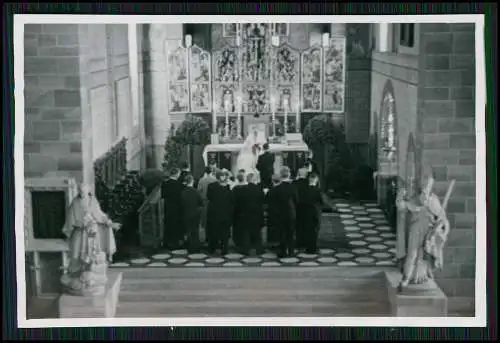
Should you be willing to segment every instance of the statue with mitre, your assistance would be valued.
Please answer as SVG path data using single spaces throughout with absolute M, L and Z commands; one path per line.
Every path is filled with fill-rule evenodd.
M 433 177 L 429 176 L 426 183 L 417 194 L 412 197 L 407 197 L 406 191 L 403 187 L 399 190 L 396 200 L 396 206 L 401 211 L 406 211 L 410 218 L 407 242 L 408 242 L 402 270 L 403 275 L 399 287 L 399 292 L 410 285 L 418 285 L 426 283 L 430 279 L 434 279 L 434 269 L 441 269 L 443 266 L 443 251 L 450 229 L 450 225 L 445 210 L 453 189 L 455 181 L 453 179 L 444 198 L 443 204 L 432 190 L 434 181 Z
M 104 294 L 106 289 L 108 261 L 112 261 L 113 255 L 116 251 L 116 245 L 114 231 L 120 229 L 120 224 L 112 222 L 109 218 L 101 209 L 98 201 L 86 185 L 80 184 L 78 188 L 78 194 L 70 205 L 66 217 L 66 221 L 63 228 L 63 232 L 67 237 L 70 251 L 68 271 L 61 277 L 61 282 L 66 292 L 73 295 L 88 296 L 94 296 Z

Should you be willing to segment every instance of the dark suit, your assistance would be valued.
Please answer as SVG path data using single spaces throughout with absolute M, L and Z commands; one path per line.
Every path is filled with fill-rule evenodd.
M 307 224 L 304 222 L 305 216 L 303 215 L 304 209 L 302 203 L 304 198 L 304 194 L 309 185 L 308 179 L 303 178 L 293 181 L 296 188 L 297 196 L 296 221 L 296 243 L 298 248 L 305 248 L 306 244 L 306 239 L 304 235 L 304 231 Z
M 317 240 L 319 229 L 321 212 L 323 203 L 320 189 L 316 186 L 308 185 L 303 191 L 301 195 L 300 205 L 303 219 L 304 230 L 303 234 L 306 252 L 313 253 L 317 250 Z
M 233 239 L 243 253 L 247 253 L 252 247 L 259 251 L 261 248 L 261 230 L 263 226 L 263 209 L 264 195 L 261 188 L 255 184 L 250 184 L 246 185 L 241 185 L 233 187 L 234 203 Z
M 278 222 L 279 220 L 278 216 L 279 214 L 277 194 L 276 190 L 276 186 L 272 186 L 266 195 L 267 211 L 267 241 L 270 242 L 270 241 L 275 242 L 278 240 L 279 234 Z
M 209 249 L 213 252 L 218 248 L 220 248 L 224 254 L 227 250 L 227 245 L 230 234 L 230 230 L 233 218 L 233 195 L 228 186 L 223 186 L 218 182 L 208 185 L 207 196 L 208 201 L 207 218 L 207 235 L 209 243 Z
M 280 235 L 280 256 L 293 255 L 294 251 L 294 239 L 296 219 L 297 191 L 292 182 L 283 182 L 275 187 L 275 197 L 277 208 L 277 225 Z
M 181 194 L 181 199 L 183 226 L 188 236 L 188 248 L 193 251 L 199 248 L 199 232 L 201 213 L 204 204 L 202 199 L 200 195 L 197 190 L 192 187 L 186 186 Z
M 164 202 L 164 236 L 163 234 L 164 247 L 174 248 L 178 248 L 180 243 L 184 237 L 184 233 L 182 230 L 183 224 L 182 226 L 181 213 L 182 209 L 181 204 L 181 194 L 183 187 L 179 181 L 171 179 L 169 179 L 161 184 L 161 196 Z
M 272 184 L 272 176 L 274 172 L 274 164 L 275 158 L 274 154 L 267 151 L 259 156 L 256 167 L 260 174 L 261 184 L 261 188 L 270 188 Z
M 308 160 L 307 158 L 304 164 L 304 167 L 309 169 L 309 172 L 311 172 L 319 175 L 319 169 L 317 163 L 313 160 L 308 158 Z

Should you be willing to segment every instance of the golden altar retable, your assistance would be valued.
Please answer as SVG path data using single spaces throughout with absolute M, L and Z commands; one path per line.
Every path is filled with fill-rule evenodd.
M 205 163 L 212 153 L 231 155 L 246 136 L 249 124 L 257 122 L 264 123 L 269 127 L 268 136 L 272 138 L 282 137 L 289 133 L 301 133 L 301 113 L 340 113 L 344 112 L 345 84 L 345 37 L 323 35 L 322 44 L 314 45 L 302 51 L 295 48 L 288 42 L 288 30 L 276 30 L 277 24 L 265 23 L 242 23 L 234 25 L 233 36 L 223 38 L 222 44 L 210 52 L 191 44 L 192 37 L 187 35 L 184 44 L 173 51 L 168 51 L 168 106 L 169 114 L 189 114 L 199 116 L 206 120 L 211 127 L 212 133 L 219 135 L 219 145 L 205 147 Z M 308 148 L 304 145 L 290 147 L 285 144 L 276 144 L 273 149 L 285 152 L 291 151 L 304 152 Z

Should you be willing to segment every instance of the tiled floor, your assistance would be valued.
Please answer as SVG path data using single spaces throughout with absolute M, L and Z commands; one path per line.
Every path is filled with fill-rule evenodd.
M 335 202 L 334 213 L 327 215 L 335 217 L 335 225 L 342 225 L 345 243 L 340 245 L 323 243 L 319 253 L 315 255 L 300 253 L 293 257 L 279 259 L 274 252 L 268 251 L 261 255 L 255 256 L 245 256 L 233 252 L 223 256 L 210 256 L 206 253 L 190 254 L 185 250 L 166 251 L 145 257 L 132 259 L 127 261 L 114 263 L 111 267 L 124 268 L 153 267 L 233 267 L 244 266 L 248 267 L 305 266 L 369 266 L 373 265 L 382 266 L 390 266 L 395 264 L 395 235 L 381 210 L 373 203 L 350 203 L 346 201 Z

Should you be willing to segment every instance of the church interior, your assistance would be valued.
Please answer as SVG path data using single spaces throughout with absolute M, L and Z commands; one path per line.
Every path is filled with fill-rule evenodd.
M 408 219 L 396 209 L 396 192 L 402 188 L 414 195 L 421 178 L 432 173 L 434 193 L 443 198 L 452 179 L 456 185 L 446 209 L 452 227 L 445 251 L 443 271 L 436 274 L 436 282 L 448 298 L 448 315 L 474 312 L 475 276 L 475 73 L 474 24 L 308 23 L 274 23 L 244 24 L 28 24 L 24 26 L 24 65 L 25 129 L 24 139 L 26 276 L 28 292 L 35 298 L 52 299 L 59 291 L 59 278 L 50 277 L 50 272 L 64 269 L 68 252 L 60 229 L 64 223 L 65 209 L 75 196 L 77 182 L 91 184 L 104 212 L 124 225 L 117 235 L 118 252 L 110 269 L 129 270 L 133 274 L 164 273 L 167 277 L 191 268 L 232 267 L 288 267 L 396 268 L 405 251 Z M 264 134 L 275 157 L 275 170 L 287 165 L 294 176 L 310 152 L 318 166 L 325 203 L 320 223 L 318 255 L 302 254 L 284 261 L 269 252 L 244 258 L 235 253 L 218 258 L 182 250 L 162 251 L 159 245 L 163 232 L 163 213 L 159 185 L 169 167 L 187 164 L 196 179 L 202 176 L 205 166 L 213 163 L 234 172 L 236 159 L 244 141 L 254 129 Z M 123 295 L 122 313 L 133 311 L 142 295 L 133 292 L 140 284 L 131 283 Z M 272 239 L 264 229 L 264 240 L 272 244 Z

